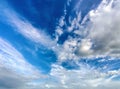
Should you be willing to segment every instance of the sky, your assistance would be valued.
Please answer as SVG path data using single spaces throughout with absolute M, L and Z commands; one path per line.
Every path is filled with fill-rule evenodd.
M 120 35 L 120 11 L 119 13 L 120 5 L 120 0 L 58 0 L 19 0 L 0 0 L 0 89 L 89 89 L 118 89 L 120 86 Z

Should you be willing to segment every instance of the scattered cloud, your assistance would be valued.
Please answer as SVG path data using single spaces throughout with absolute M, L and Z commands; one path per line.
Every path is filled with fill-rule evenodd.
M 90 58 L 101 57 L 109 56 L 113 57 L 118 58 L 120 57 L 120 42 L 119 38 L 120 30 L 120 12 L 118 11 L 120 3 L 119 0 L 114 0 L 116 1 L 110 0 L 103 0 L 100 5 L 96 9 L 92 10 L 86 15 L 81 24 L 79 23 L 81 19 L 81 14 L 79 13 L 76 15 L 78 16 L 74 18 L 76 19 L 70 20 L 71 24 L 72 25 L 68 26 L 68 32 L 72 33 L 78 36 L 75 37 L 69 36 L 67 40 L 66 40 L 62 46 L 63 48 L 63 55 L 61 52 L 60 55 L 59 54 L 61 60 L 65 59 L 63 60 L 67 59 L 71 59 L 70 56 L 72 56 L 72 59 Z M 73 45 L 72 44 L 74 44 L 74 41 L 75 43 L 75 45 Z M 62 58 L 61 59 L 61 54 L 62 54 Z M 72 45 L 70 47 L 70 43 Z M 71 55 L 75 55 L 74 57 Z
M 50 89 L 57 89 L 55 88 L 59 89 L 63 88 L 64 89 L 73 89 L 77 88 L 84 89 L 102 89 L 100 88 L 105 89 L 111 89 L 118 88 L 120 83 L 119 81 L 116 81 L 112 80 L 115 74 L 116 74 L 116 75 L 120 73 L 119 69 L 118 71 L 110 71 L 106 73 L 103 73 L 98 70 L 92 68 L 88 66 L 82 65 L 80 65 L 80 69 L 76 70 L 68 70 L 59 65 L 54 64 L 53 63 L 52 68 L 50 75 L 53 76 L 55 81 L 53 82 L 54 81 L 50 82 L 46 82 L 47 86 L 49 86 Z
M 119 21 L 120 16 L 120 12 L 118 12 L 119 7 L 120 3 L 119 0 L 114 1 L 110 0 L 111 2 L 108 3 L 108 0 L 103 0 L 99 7 L 95 10 L 90 11 L 90 12 L 85 18 L 81 25 L 80 23 L 79 25 L 80 18 L 81 20 L 80 13 L 78 14 L 78 18 L 73 19 L 73 21 L 71 21 L 71 27 L 68 27 L 68 32 L 72 32 L 79 36 L 73 37 L 68 37 L 68 39 L 62 44 L 64 45 L 58 45 L 54 39 L 53 41 L 49 35 L 40 29 L 35 28 L 33 25 L 24 18 L 20 16 L 11 9 L 9 8 L 3 8 L 3 11 L 1 9 L 0 11 L 5 13 L 3 14 L 6 15 L 7 20 L 6 20 L 12 27 L 13 25 L 14 30 L 22 35 L 26 38 L 34 42 L 42 45 L 48 48 L 51 48 L 57 52 L 58 60 L 58 64 L 54 64 L 50 67 L 52 68 L 49 74 L 47 75 L 42 75 L 39 70 L 38 71 L 35 67 L 28 63 L 21 53 L 14 48 L 9 42 L 1 38 L 0 39 L 0 89 L 54 89 L 74 89 L 78 88 L 83 89 L 116 89 L 120 87 L 120 82 L 113 79 L 120 75 L 120 70 L 113 70 L 105 72 L 102 72 L 98 69 L 91 68 L 89 65 L 85 64 L 79 64 L 79 69 L 75 69 L 69 70 L 65 68 L 59 64 L 59 59 L 60 61 L 69 60 L 67 59 L 74 60 L 72 59 L 78 60 L 82 57 L 88 58 L 91 57 L 105 56 L 120 57 L 120 42 L 119 38 L 120 30 L 120 24 L 119 26 L 120 20 Z M 62 30 L 62 26 L 66 24 L 64 21 L 65 17 L 62 17 L 60 21 L 60 25 L 56 31 L 56 37 L 61 35 L 64 31 Z M 87 23 L 87 27 L 85 24 L 85 19 L 86 21 L 88 17 L 90 21 Z M 5 7 L 1 5 L 0 5 L 0 7 Z M 55 49 L 52 48 L 56 47 Z M 78 29 L 73 29 L 76 28 Z M 14 81 L 9 81 L 12 80 Z

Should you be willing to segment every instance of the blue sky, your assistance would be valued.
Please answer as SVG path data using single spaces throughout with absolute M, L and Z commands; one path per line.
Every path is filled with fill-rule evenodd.
M 120 85 L 119 77 L 120 75 L 120 42 L 119 37 L 120 29 L 119 21 L 120 23 L 120 12 L 118 11 L 120 3 L 119 0 L 113 1 L 115 0 L 59 0 L 61 1 L 53 0 L 20 0 L 22 1 L 14 0 L 1 0 L 0 3 L 0 64 L 0 89 L 62 89 L 74 89 L 79 87 L 79 89 L 83 88 L 84 89 L 111 89 L 115 88 L 117 89 Z

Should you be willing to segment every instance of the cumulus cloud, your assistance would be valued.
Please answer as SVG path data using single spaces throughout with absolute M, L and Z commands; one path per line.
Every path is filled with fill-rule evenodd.
M 60 59 L 64 60 L 66 59 L 79 59 L 84 57 L 85 58 L 105 57 L 106 56 L 116 57 L 120 57 L 120 42 L 119 38 L 120 30 L 120 13 L 118 10 L 120 7 L 120 1 L 118 0 L 103 0 L 99 6 L 96 9 L 92 10 L 86 15 L 81 24 L 79 23 L 81 19 L 81 15 L 79 12 L 77 15 L 74 19 L 70 21 L 71 23 L 71 25 L 67 28 L 69 32 L 74 34 L 78 36 L 75 37 L 69 36 L 67 40 L 64 42 L 63 47 L 63 51 L 64 49 L 63 55 L 61 52 L 60 55 Z M 74 58 L 72 55 L 75 55 Z M 73 45 L 74 44 L 76 45 Z M 71 58 L 70 57 L 71 55 Z
M 91 24 L 89 28 L 87 28 L 89 31 L 89 33 L 87 37 L 85 38 L 93 40 L 90 42 L 93 44 L 93 48 L 91 45 L 91 49 L 94 51 L 90 54 L 94 56 L 98 55 L 113 56 L 117 57 L 118 56 L 119 58 L 120 50 L 120 42 L 119 38 L 120 38 L 119 36 L 120 32 L 120 24 L 119 26 L 120 20 L 120 14 L 118 10 L 119 8 L 120 2 L 115 1 L 115 2 L 114 2 L 111 0 L 108 5 L 104 6 L 104 4 L 102 4 L 106 2 L 104 2 L 100 5 L 97 10 L 95 10 L 91 11 L 89 15 L 91 16 L 89 17 L 91 21 L 91 23 L 89 24 Z M 116 2 L 117 2 L 117 4 L 115 4 Z M 115 5 L 114 7 L 114 3 Z
M 82 58 L 83 57 L 87 59 L 88 59 L 91 57 L 93 58 L 107 56 L 115 57 L 113 60 L 117 57 L 120 57 L 120 50 L 119 52 L 120 46 L 119 34 L 120 32 L 120 24 L 119 26 L 120 20 L 120 14 L 118 10 L 120 5 L 120 1 L 118 0 L 103 0 L 99 7 L 94 10 L 90 11 L 88 15 L 84 18 L 82 24 L 78 24 L 80 20 L 80 16 L 77 17 L 79 18 L 75 18 L 76 20 L 71 21 L 73 25 L 68 28 L 72 29 L 71 32 L 75 27 L 79 29 L 77 29 L 74 31 L 72 32 L 80 36 L 73 38 L 75 37 L 70 37 L 62 44 L 63 49 L 60 53 L 59 55 L 59 59 L 63 61 L 65 60 L 72 59 L 78 60 Z M 111 71 L 106 69 L 107 72 L 102 72 L 98 69 L 95 69 L 88 66 L 87 65 L 83 66 L 80 65 L 80 69 L 76 70 L 68 70 L 58 65 L 53 65 L 52 68 L 50 75 L 55 76 L 56 80 L 59 82 L 57 86 L 54 86 L 50 88 L 53 89 L 59 89 L 58 87 L 66 89 L 73 89 L 77 88 L 82 89 L 116 89 L 114 88 L 118 89 L 120 86 L 120 81 L 118 81 L 113 79 L 120 75 L 120 70 L 113 70 Z M 89 20 L 86 24 L 86 19 L 87 21 L 89 18 Z M 52 85 L 51 84 L 48 84 L 48 85 Z M 105 58 L 104 62 L 106 60 Z M 56 84 L 52 84 L 53 85 L 55 85 Z

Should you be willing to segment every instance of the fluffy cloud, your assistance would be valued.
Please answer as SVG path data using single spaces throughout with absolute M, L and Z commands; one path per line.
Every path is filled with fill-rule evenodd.
M 120 57 L 120 42 L 119 38 L 120 30 L 120 13 L 118 10 L 120 5 L 120 1 L 118 0 L 103 0 L 99 6 L 95 10 L 91 10 L 86 16 L 83 20 L 81 24 L 79 24 L 80 19 L 81 20 L 80 16 L 81 18 L 80 14 L 77 14 L 77 17 L 71 21 L 71 26 L 68 26 L 68 33 L 70 28 L 72 32 L 72 33 L 78 35 L 75 37 L 70 36 L 64 43 L 63 46 L 63 53 L 64 54 L 60 53 L 60 59 L 64 60 L 66 59 L 79 59 L 83 57 L 86 58 L 91 58 L 107 56 L 116 57 Z M 74 47 L 74 51 L 73 49 Z M 74 54 L 74 58 L 73 56 Z M 74 44 L 76 45 L 73 45 Z M 71 55 L 71 58 L 70 57 Z
M 76 18 L 72 21 L 71 22 L 72 26 L 68 28 L 68 32 L 72 32 L 80 36 L 78 37 L 70 37 L 61 45 L 57 46 L 56 42 L 51 39 L 47 34 L 40 30 L 34 27 L 28 22 L 24 19 L 22 19 L 12 10 L 7 8 L 3 8 L 5 11 L 0 10 L 1 11 L 6 15 L 8 23 L 13 26 L 13 29 L 16 29 L 17 32 L 21 34 L 26 38 L 36 43 L 42 44 L 44 46 L 50 48 L 58 46 L 55 50 L 56 50 L 58 57 L 59 60 L 73 59 L 77 59 L 78 60 L 82 57 L 87 57 L 85 58 L 100 56 L 110 56 L 119 57 L 119 43 L 120 45 L 119 36 L 120 31 L 119 28 L 120 28 L 119 23 L 120 22 L 119 18 L 120 14 L 118 11 L 120 3 L 118 0 L 109 2 L 105 0 L 103 0 L 103 1 L 99 7 L 95 10 L 91 11 L 84 19 L 82 23 L 83 24 L 85 24 L 85 20 L 89 18 L 90 20 L 85 27 L 80 24 L 79 23 L 80 19 L 80 15 L 79 13 L 78 18 Z M 29 63 L 25 61 L 25 59 L 20 52 L 19 52 L 8 42 L 0 38 L 0 89 L 54 89 L 106 89 L 116 89 L 120 87 L 120 82 L 116 80 L 112 80 L 115 78 L 119 76 L 120 74 L 120 70 L 116 70 L 104 72 L 101 72 L 100 70 L 92 68 L 89 65 L 85 64 L 79 64 L 79 69 L 68 70 L 58 64 L 53 64 L 50 73 L 46 76 L 41 75 L 39 71 L 30 64 Z M 61 27 L 60 29 L 56 30 L 57 36 L 59 36 L 64 33 L 63 32 Z M 65 24 L 64 19 L 64 17 L 62 17 L 61 26 Z M 75 30 L 73 29 L 75 28 L 79 28 L 80 29 Z M 12 80 L 14 81 L 9 81 Z
M 89 15 L 91 16 L 89 16 L 91 23 L 89 24 L 91 24 L 89 28 L 86 28 L 90 31 L 89 32 L 86 38 L 87 39 L 91 39 L 91 43 L 94 45 L 91 45 L 91 49 L 93 52 L 89 53 L 94 56 L 99 56 L 103 55 L 108 56 L 112 56 L 119 57 L 120 55 L 120 42 L 119 38 L 120 38 L 119 36 L 120 32 L 120 18 L 119 20 L 120 16 L 120 12 L 118 11 L 120 3 L 120 2 L 117 1 L 119 0 L 117 0 L 113 2 L 113 0 L 110 0 L 112 1 L 107 4 L 109 5 L 105 5 L 105 0 L 104 0 L 100 6 L 99 6 L 97 10 L 95 10 L 91 11 Z

